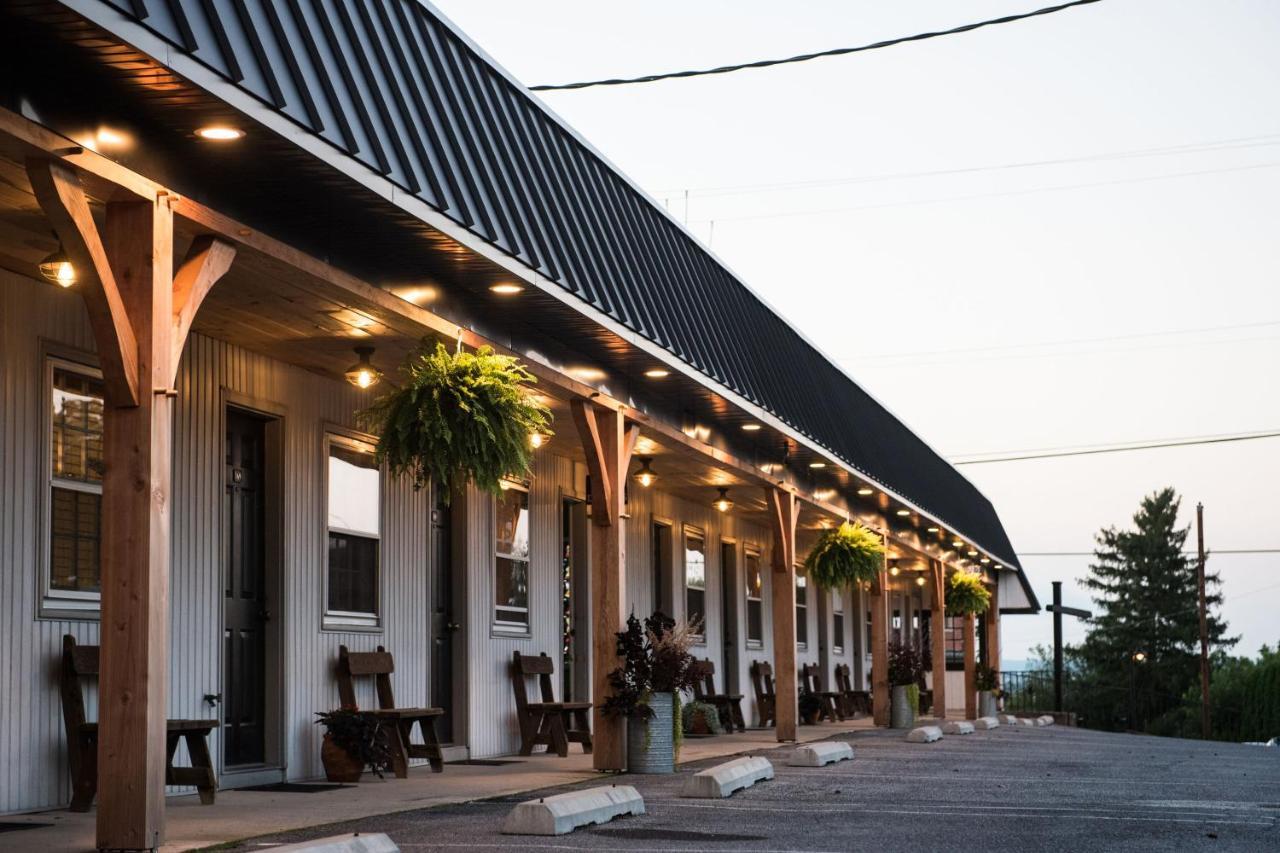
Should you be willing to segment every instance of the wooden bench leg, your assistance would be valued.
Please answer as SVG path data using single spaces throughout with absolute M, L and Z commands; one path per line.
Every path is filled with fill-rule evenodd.
M 540 717 L 527 713 L 520 716 L 519 721 L 521 740 L 520 756 L 531 756 L 540 724 Z
M 185 733 L 185 738 L 193 770 L 197 771 L 198 775 L 203 777 L 203 783 L 197 781 L 196 785 L 202 804 L 211 805 L 215 804 L 217 782 L 210 754 L 208 748 L 206 732 L 193 731 Z
M 582 742 L 584 754 L 592 754 L 593 748 L 592 733 L 590 727 L 590 712 L 586 709 L 574 711 L 577 722 L 577 727 L 582 735 Z
M 568 742 L 567 733 L 563 716 L 558 713 L 546 714 L 546 718 L 549 722 L 549 732 L 550 737 L 549 750 L 553 750 L 561 757 L 568 757 Z
M 440 744 L 435 726 L 436 720 L 435 716 L 418 719 L 419 728 L 422 734 L 430 767 L 434 773 L 443 773 L 443 759 Z
M 95 797 L 97 784 L 97 742 L 96 737 L 81 735 L 79 743 L 69 745 L 70 749 L 78 751 L 78 758 L 72 761 L 73 778 L 72 782 L 73 787 L 70 810 L 76 812 L 89 812 Z
M 391 724 L 383 726 L 383 730 L 387 733 L 389 749 L 391 753 L 393 774 L 398 778 L 405 779 L 408 775 L 408 757 L 405 742 L 406 731 L 402 733 L 399 720 Z
M 741 706 L 741 700 L 731 702 L 731 708 L 730 706 L 732 722 L 736 725 L 738 732 L 745 732 L 746 728 L 745 721 Z

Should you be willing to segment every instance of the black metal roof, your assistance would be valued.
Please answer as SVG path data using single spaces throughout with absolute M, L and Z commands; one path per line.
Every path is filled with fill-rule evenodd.
M 1019 563 L 992 504 L 975 487 L 776 314 L 671 218 L 434 10 L 417 0 L 100 0 L 263 103 L 592 306 L 773 415 L 868 477 L 904 497 L 1007 562 Z

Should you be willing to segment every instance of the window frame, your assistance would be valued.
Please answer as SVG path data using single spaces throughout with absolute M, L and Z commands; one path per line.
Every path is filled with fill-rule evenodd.
M 706 646 L 707 642 L 708 570 L 708 538 L 704 531 L 696 527 L 685 525 L 682 530 L 683 536 L 681 553 L 682 567 L 682 585 L 684 592 L 684 617 L 686 622 L 690 622 L 689 601 L 689 542 L 691 538 L 701 541 L 703 575 L 701 591 L 703 601 L 701 616 L 703 624 L 702 634 L 691 635 L 694 646 Z
M 809 587 L 806 574 L 805 576 L 798 566 L 795 571 L 795 625 L 796 645 L 797 651 L 807 651 L 809 647 L 808 638 L 808 595 Z M 801 590 L 804 590 L 804 596 L 801 595 Z M 803 640 L 801 638 L 803 627 Z
M 386 506 L 386 473 L 382 466 L 377 467 L 379 508 L 378 515 L 377 558 L 375 568 L 376 593 L 373 613 L 329 609 L 330 568 L 329 563 L 329 538 L 332 531 L 348 535 L 370 538 L 367 531 L 355 531 L 329 526 L 330 492 L 331 487 L 329 469 L 332 446 L 339 445 L 359 452 L 374 453 L 377 438 L 360 432 L 332 425 L 325 425 L 323 429 L 321 464 L 321 474 L 324 485 L 321 516 L 323 571 L 321 595 L 322 630 L 327 631 L 380 633 L 383 629 L 385 583 L 383 572 Z
M 45 619 L 69 619 L 95 621 L 100 620 L 101 592 L 54 589 L 52 582 L 52 559 L 53 489 L 56 485 L 67 490 L 102 495 L 102 487 L 74 481 L 55 481 L 53 474 L 53 381 L 55 369 L 61 369 L 101 380 L 103 376 L 98 360 L 93 354 L 47 345 L 41 348 L 40 417 L 42 465 L 41 487 L 42 493 L 38 506 L 39 520 L 38 533 L 40 540 L 38 616 Z M 99 535 L 100 543 L 102 526 L 100 520 Z M 98 566 L 101 573 L 101 552 Z
M 526 603 L 523 609 L 526 618 L 524 623 L 501 620 L 498 616 L 499 607 L 496 600 L 498 577 L 498 559 L 505 559 L 512 562 L 520 562 L 511 555 L 498 552 L 497 505 L 499 498 L 494 496 L 491 505 L 493 513 L 493 538 L 491 554 L 493 562 L 491 576 L 493 583 L 490 605 L 490 631 L 492 637 L 514 638 L 531 637 L 533 628 L 531 610 L 529 603 L 529 591 L 526 589 Z M 529 550 L 528 556 L 524 559 L 527 583 L 531 576 L 532 568 L 533 547 L 532 498 L 530 484 L 515 480 L 503 480 L 504 491 L 515 491 L 525 495 L 525 510 L 528 520 Z M 500 609 L 507 611 L 520 611 L 521 607 L 505 606 Z
M 833 655 L 844 656 L 845 650 L 844 636 L 845 632 L 845 613 L 844 592 L 841 588 L 831 591 L 832 625 L 832 639 L 831 646 Z
M 747 649 L 763 649 L 765 644 L 764 640 L 765 630 L 764 619 L 763 590 L 765 575 L 760 548 L 748 547 L 744 549 L 744 583 L 746 608 L 744 614 L 746 622 L 744 629 L 745 644 Z M 751 587 L 751 581 L 749 565 L 753 559 L 756 564 L 756 570 L 761 582 L 759 593 L 753 597 Z M 751 606 L 754 602 L 758 607 L 760 636 L 756 638 L 751 637 Z

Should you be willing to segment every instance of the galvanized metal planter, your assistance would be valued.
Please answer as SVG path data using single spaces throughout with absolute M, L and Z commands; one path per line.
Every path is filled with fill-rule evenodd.
M 995 716 L 998 712 L 996 697 L 992 691 L 979 691 L 978 696 L 978 704 L 979 710 L 978 714 L 980 717 Z
M 675 756 L 674 717 L 674 696 L 670 693 L 654 693 L 649 700 L 649 705 L 655 713 L 649 720 L 628 719 L 628 770 L 633 773 L 648 774 L 670 774 L 674 772 Z
M 911 728 L 914 724 L 916 716 L 916 709 L 913 705 L 907 685 L 893 685 L 891 699 L 891 728 Z

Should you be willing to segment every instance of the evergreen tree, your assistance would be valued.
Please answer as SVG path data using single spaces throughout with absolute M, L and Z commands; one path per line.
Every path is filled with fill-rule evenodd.
M 1170 487 L 1143 498 L 1131 530 L 1103 529 L 1096 536 L 1097 547 L 1086 584 L 1094 593 L 1095 611 L 1087 638 L 1073 656 L 1080 668 L 1080 686 L 1089 726 L 1140 728 L 1180 704 L 1181 697 L 1198 679 L 1199 635 L 1197 565 L 1184 551 L 1190 528 L 1176 526 L 1180 500 Z M 1221 603 L 1218 576 L 1206 572 L 1209 641 L 1212 649 L 1224 649 L 1238 640 L 1226 636 L 1226 624 L 1214 612 Z

